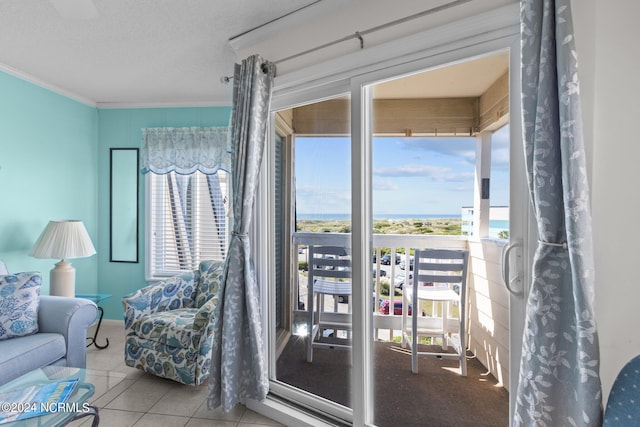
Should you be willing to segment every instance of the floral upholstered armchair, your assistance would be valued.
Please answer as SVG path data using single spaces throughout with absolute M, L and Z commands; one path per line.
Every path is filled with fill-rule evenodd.
M 122 298 L 125 320 L 125 363 L 129 366 L 144 370 L 149 373 L 189 385 L 199 385 L 208 377 L 211 357 L 212 334 L 213 330 L 212 320 L 218 300 L 218 292 L 224 264 L 218 261 L 203 261 L 195 271 L 170 278 L 139 290 Z

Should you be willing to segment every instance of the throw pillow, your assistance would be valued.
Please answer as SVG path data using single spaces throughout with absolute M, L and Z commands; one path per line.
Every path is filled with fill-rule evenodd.
M 39 272 L 23 272 L 9 275 L 0 276 L 0 340 L 32 334 L 38 332 L 38 311 L 41 282 L 41 276 Z

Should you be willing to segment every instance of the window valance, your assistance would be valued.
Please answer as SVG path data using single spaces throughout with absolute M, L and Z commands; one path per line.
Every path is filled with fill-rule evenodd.
M 220 169 L 231 172 L 231 151 L 230 132 L 228 127 L 192 127 L 188 128 L 144 128 L 141 153 L 141 163 L 140 167 L 143 174 L 150 172 L 158 174 L 164 174 L 174 171 L 179 174 L 191 174 L 197 171 L 207 174 L 214 174 Z

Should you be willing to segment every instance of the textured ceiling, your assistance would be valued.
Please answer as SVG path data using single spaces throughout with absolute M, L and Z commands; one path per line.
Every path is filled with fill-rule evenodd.
M 221 76 L 232 74 L 235 55 L 228 42 L 230 38 L 317 1 L 314 0 L 93 0 L 98 15 L 84 20 L 71 17 L 68 8 L 74 1 L 52 0 L 1 0 L 0 5 L 0 68 L 51 86 L 89 103 L 105 104 L 114 103 L 155 104 L 229 104 L 231 99 L 231 85 L 223 85 L 220 81 Z M 60 10 L 65 11 L 59 3 L 67 3 L 66 17 L 61 15 Z M 85 18 L 91 14 L 82 16 L 84 8 L 77 13 Z M 74 0 L 81 3 L 92 0 Z
M 231 75 L 237 57 L 228 40 L 262 25 L 242 40 L 251 40 L 244 53 L 235 38 L 234 47 L 245 56 L 262 43 L 271 60 L 279 60 L 288 49 L 296 52 L 383 22 L 408 16 L 452 0 L 407 0 L 397 3 L 385 0 L 250 0 L 0 0 L 0 69 L 25 78 L 92 105 L 102 106 L 230 105 L 232 84 L 221 84 L 220 77 Z M 380 98 L 474 96 L 482 92 L 506 70 L 508 60 L 505 54 L 467 64 L 429 72 L 376 86 L 375 96 Z M 418 20 L 413 23 L 421 28 L 508 3 L 515 0 L 472 0 L 459 6 L 425 18 L 433 21 Z M 278 25 L 263 25 L 276 20 Z M 372 37 L 366 36 L 366 43 L 371 43 Z M 363 3 L 369 8 L 363 13 Z

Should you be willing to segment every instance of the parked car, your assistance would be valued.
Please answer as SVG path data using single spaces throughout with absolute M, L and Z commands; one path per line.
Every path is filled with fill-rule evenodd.
M 379 311 L 383 314 L 389 314 L 389 310 L 390 302 L 388 299 L 382 299 L 380 302 L 380 306 Z M 402 315 L 402 300 L 394 300 L 394 315 Z M 412 308 L 410 304 L 408 307 L 408 315 L 412 315 Z
M 402 289 L 404 285 L 405 281 L 405 275 L 403 274 L 399 274 L 395 276 L 394 287 L 400 289 Z M 421 282 L 420 281 L 419 286 L 433 286 L 433 283 L 429 282 Z M 411 272 L 409 275 L 409 284 L 411 285 L 413 281 L 413 275 Z M 454 285 L 453 288 L 458 294 L 459 292 L 459 285 Z
M 406 260 L 403 256 L 400 263 L 400 269 L 405 270 L 406 266 Z M 414 256 L 410 256 L 409 261 L 410 266 L 410 270 L 411 272 L 414 268 Z
M 386 271 L 381 269 L 380 272 L 380 277 L 386 277 L 387 273 Z M 376 278 L 377 274 L 377 269 L 375 268 L 373 268 L 373 278 Z
M 384 265 L 390 265 L 391 263 L 391 254 L 384 254 L 386 255 L 382 256 L 380 262 Z M 399 264 L 401 258 L 399 254 L 396 254 L 395 260 L 395 264 Z
M 402 289 L 404 285 L 405 279 L 405 275 L 403 274 L 399 274 L 395 276 L 394 286 L 395 288 Z M 409 274 L 409 280 L 411 281 L 413 278 L 413 274 Z

